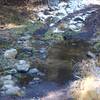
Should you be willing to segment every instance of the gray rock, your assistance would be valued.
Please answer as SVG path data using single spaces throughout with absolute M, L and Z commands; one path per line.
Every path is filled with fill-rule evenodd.
M 19 60 L 19 62 L 15 64 L 16 69 L 21 72 L 27 72 L 29 70 L 30 66 L 30 65 L 27 61 L 23 60 Z
M 23 36 L 18 40 L 23 40 L 21 41 L 26 40 L 32 39 L 31 38 L 31 36 L 29 35 L 25 36 Z
M 32 68 L 34 69 L 30 69 L 28 73 L 31 74 L 35 74 L 39 73 L 39 70 L 36 68 Z
M 6 80 L 3 82 L 5 87 L 5 85 L 14 85 L 16 83 L 12 80 Z
M 56 6 L 54 7 L 58 6 L 58 5 L 60 1 L 58 0 L 48 0 L 49 7 L 53 7 Z
M 7 89 L 6 94 L 18 94 L 20 90 L 20 88 L 16 86 L 17 87 L 12 87 L 8 88 L 8 91 Z
M 90 51 L 88 51 L 87 54 L 87 56 L 91 58 L 96 59 L 96 55 L 94 54 Z
M 9 69 L 9 74 L 13 74 L 17 73 L 17 70 L 15 69 L 11 69 L 10 71 Z
M 45 74 L 41 72 L 36 68 L 32 68 L 34 69 L 30 69 L 28 73 L 29 75 L 39 78 L 40 76 L 44 76 Z
M 3 84 L 1 88 L 2 92 L 0 92 L 4 95 L 15 95 L 20 96 L 22 94 L 22 90 L 17 86 L 16 87 L 16 82 L 13 80 L 11 75 L 7 75 L 7 76 L 0 77 L 2 78 L 0 80 Z
M 12 76 L 11 75 L 7 75 L 2 77 L 1 76 L 1 80 L 11 80 L 12 78 Z
M 40 53 L 45 53 L 46 52 L 46 48 L 41 48 L 40 51 Z
M 31 46 L 32 46 L 30 41 L 31 37 L 30 35 L 26 35 L 28 36 L 23 36 L 19 38 L 17 42 L 19 47 L 22 48 L 31 48 Z
M 4 94 L 9 95 L 14 95 L 21 96 L 21 90 L 18 86 L 8 85 L 10 86 L 6 87 L 6 92 L 5 90 Z
M 16 84 L 15 83 L 12 79 L 12 76 L 10 75 L 5 75 L 7 76 L 2 76 L 0 80 L 1 81 L 3 82 L 3 86 L 2 89 L 4 89 L 9 86 L 12 85 Z
M 13 48 L 10 49 L 5 51 L 4 56 L 6 58 L 8 58 L 15 59 L 15 58 L 17 54 L 17 50 Z

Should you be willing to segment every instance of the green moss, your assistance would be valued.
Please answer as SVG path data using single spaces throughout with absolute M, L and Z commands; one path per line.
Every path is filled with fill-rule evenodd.
M 100 41 L 98 41 L 94 46 L 94 48 L 98 51 L 100 51 Z
M 69 29 L 67 29 L 66 32 L 63 33 L 66 35 L 72 35 L 80 33 L 77 31 L 77 32 L 73 30 Z
M 28 58 L 28 55 L 24 53 L 20 53 L 18 58 L 24 59 Z
M 1 42 L 0 44 L 0 48 L 5 48 L 6 49 L 11 47 L 13 45 L 9 42 Z
M 44 39 L 47 40 L 63 40 L 63 38 L 62 34 L 58 33 L 51 33 L 53 32 L 49 30 L 47 33 L 45 33 Z
M 100 35 L 100 31 L 97 31 L 96 34 L 99 35 Z
M 34 24 L 29 21 L 26 21 L 25 23 L 20 26 L 21 27 L 11 29 L 11 32 L 15 35 L 20 35 L 26 33 L 27 33 L 30 34 L 28 33 L 32 34 L 35 30 L 39 28 L 43 25 L 40 21 L 36 21 Z
M 16 46 L 15 48 L 16 48 L 18 52 L 17 59 L 25 59 L 23 60 L 29 59 L 30 56 L 34 56 L 34 54 L 35 48 L 33 47 L 31 51 L 32 52 L 26 52 L 28 51 L 24 52 L 22 51 L 20 47 Z

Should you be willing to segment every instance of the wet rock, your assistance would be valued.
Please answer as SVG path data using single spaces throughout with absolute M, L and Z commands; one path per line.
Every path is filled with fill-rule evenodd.
M 15 66 L 17 70 L 17 71 L 22 72 L 27 72 L 29 70 L 30 66 L 30 65 L 27 61 L 23 60 L 19 60 L 19 62 L 15 64 Z
M 32 68 L 34 69 L 30 69 L 28 73 L 29 75 L 34 76 L 44 76 L 44 73 L 40 72 L 37 68 Z
M 39 73 L 39 70 L 36 68 L 32 68 L 34 69 L 30 69 L 28 73 L 31 74 L 35 74 Z
M 6 50 L 4 54 L 5 59 L 6 58 L 15 59 L 15 58 L 17 54 L 17 50 L 13 48 L 12 49 Z

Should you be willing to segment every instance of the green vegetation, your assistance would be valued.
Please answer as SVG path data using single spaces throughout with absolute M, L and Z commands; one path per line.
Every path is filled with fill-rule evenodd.
M 29 22 L 31 21 L 27 21 L 21 25 L 19 26 L 21 27 L 18 27 L 11 29 L 11 32 L 15 35 L 20 35 L 24 33 L 32 34 L 33 32 L 42 26 L 42 23 L 39 21 L 34 22 L 36 23 Z
M 45 33 L 44 39 L 47 40 L 63 40 L 63 38 L 62 34 L 58 33 L 53 33 L 50 29 L 49 31 Z
M 100 41 L 96 42 L 98 43 L 95 43 L 94 48 L 97 50 L 95 51 L 100 51 Z

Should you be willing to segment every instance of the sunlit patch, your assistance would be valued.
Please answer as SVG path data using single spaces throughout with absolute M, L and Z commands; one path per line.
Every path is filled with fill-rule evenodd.
M 7 24 L 5 25 L 7 29 L 18 28 L 20 28 L 24 26 L 25 25 L 18 25 L 11 23 L 9 24 Z
M 87 4 L 95 4 L 100 5 L 100 0 L 83 0 L 87 2 Z
M 75 98 L 79 100 L 100 100 L 100 79 L 95 77 L 94 77 L 90 76 L 92 77 L 88 77 L 81 80 L 76 81 L 73 83 L 71 85 L 67 95 L 68 96 Z

